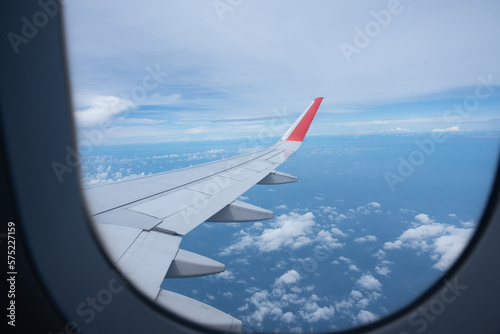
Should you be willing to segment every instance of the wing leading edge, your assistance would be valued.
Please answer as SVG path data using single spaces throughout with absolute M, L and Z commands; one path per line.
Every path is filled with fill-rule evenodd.
M 219 273 L 225 270 L 224 265 L 209 258 L 180 249 L 179 246 L 183 236 L 205 221 L 216 222 L 240 222 L 273 219 L 273 212 L 237 200 L 238 197 L 256 184 L 283 184 L 297 181 L 296 177 L 275 171 L 277 167 L 299 148 L 323 99 L 321 96 L 313 101 L 278 142 L 269 148 L 238 156 L 179 170 L 154 175 L 142 178 L 89 188 L 85 190 L 89 210 L 110 257 L 135 286 L 147 296 L 173 312 L 196 323 L 225 331 L 240 332 L 243 325 L 240 321 L 221 311 L 192 299 L 159 288 L 165 278 L 195 277 Z

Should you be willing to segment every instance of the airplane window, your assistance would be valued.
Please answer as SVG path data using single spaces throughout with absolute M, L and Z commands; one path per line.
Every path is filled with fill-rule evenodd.
M 65 7 L 65 26 L 77 133 L 83 185 L 86 189 L 88 208 L 112 261 L 127 274 L 139 266 L 154 269 L 161 279 L 157 285 L 132 280 L 145 295 L 187 319 L 221 329 L 220 311 L 230 316 L 228 331 L 289 332 L 324 332 L 353 328 L 385 318 L 416 300 L 452 267 L 475 232 L 486 205 L 497 166 L 500 129 L 500 64 L 498 5 L 497 1 L 457 2 L 398 1 L 312 2 L 223 0 L 209 1 L 150 1 L 69 1 Z M 138 261 L 133 250 L 142 249 L 148 255 L 155 241 L 168 263 L 164 269 L 150 256 Z M 309 114 L 314 118 L 301 145 L 286 130 L 301 128 Z M 199 309 L 192 320 L 187 309 Z M 251 218 L 239 217 L 242 211 L 251 212 Z

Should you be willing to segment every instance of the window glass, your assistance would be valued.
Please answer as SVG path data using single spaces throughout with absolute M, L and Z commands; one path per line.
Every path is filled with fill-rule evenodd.
M 498 160 L 500 120 L 500 81 L 499 4 L 495 1 L 458 2 L 454 1 L 248 1 L 244 0 L 188 1 L 69 1 L 65 9 L 66 32 L 75 115 L 82 161 L 82 182 L 85 187 L 105 185 L 213 161 L 269 147 L 280 138 L 315 97 L 325 98 L 301 147 L 277 170 L 299 177 L 299 182 L 285 185 L 257 185 L 237 199 L 275 212 L 273 220 L 245 223 L 204 223 L 183 238 L 181 248 L 226 264 L 225 273 L 195 278 L 165 279 L 162 288 L 193 298 L 230 314 L 255 331 L 312 332 L 347 329 L 381 319 L 414 301 L 452 266 L 476 230 L 488 198 Z

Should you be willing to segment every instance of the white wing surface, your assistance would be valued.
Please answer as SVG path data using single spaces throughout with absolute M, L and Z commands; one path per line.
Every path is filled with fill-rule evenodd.
M 223 272 L 225 268 L 224 264 L 179 248 L 182 237 L 205 221 L 230 222 L 243 222 L 264 220 L 273 218 L 273 212 L 236 200 L 241 195 L 256 184 L 280 184 L 298 181 L 296 177 L 275 171 L 277 167 L 299 148 L 323 99 L 317 97 L 280 140 L 272 146 L 255 152 L 183 169 L 111 184 L 85 189 L 88 207 L 104 245 L 115 264 L 139 290 L 171 311 L 197 323 L 230 332 L 240 332 L 242 325 L 240 321 L 212 307 L 184 296 L 160 289 L 163 278 L 174 278 L 202 276 Z

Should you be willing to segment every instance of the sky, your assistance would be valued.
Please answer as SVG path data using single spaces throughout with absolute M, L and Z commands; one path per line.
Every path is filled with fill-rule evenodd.
M 407 304 L 431 285 L 457 258 L 479 221 L 496 165 L 500 119 L 500 4 L 496 1 L 275 1 L 249 0 L 119 1 L 70 0 L 65 7 L 66 37 L 75 118 L 83 161 L 82 172 L 84 186 L 115 182 L 220 159 L 272 144 L 276 137 L 281 137 L 315 97 L 325 97 L 303 145 L 279 170 L 299 176 L 299 182 L 286 188 L 254 187 L 239 199 L 276 212 L 272 222 L 247 225 L 227 224 L 203 224 L 183 239 L 183 248 L 226 263 L 228 270 L 219 276 L 168 282 L 168 288 L 231 313 L 258 330 L 320 331 L 345 328 L 376 320 Z M 321 266 L 311 269 L 309 259 L 321 259 Z M 413 170 L 403 170 L 404 161 L 411 161 Z
M 74 1 L 68 2 L 65 12 L 70 69 L 77 123 L 82 133 L 98 128 L 103 134 L 102 143 L 111 144 L 209 140 L 258 136 L 279 136 L 309 104 L 316 97 L 325 96 L 316 124 L 311 130 L 311 135 L 446 131 L 490 131 L 498 128 L 500 65 L 499 21 L 500 7 L 497 1 L 355 1 L 206 1 L 202 0 L 172 1 Z

